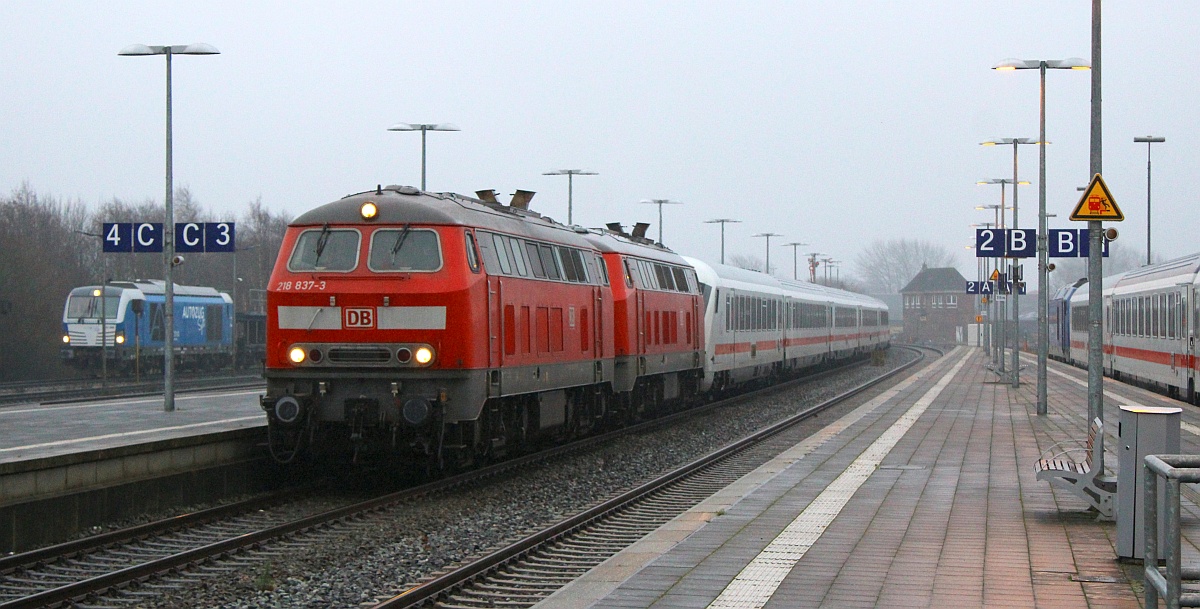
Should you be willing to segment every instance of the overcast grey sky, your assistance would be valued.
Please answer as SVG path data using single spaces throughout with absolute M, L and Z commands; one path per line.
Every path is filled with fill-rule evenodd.
M 387 132 L 395 122 L 452 122 L 463 131 L 428 134 L 428 189 L 469 193 L 483 188 L 537 190 L 532 208 L 565 222 L 567 179 L 540 175 L 557 167 L 597 170 L 600 175 L 575 179 L 575 221 L 587 226 L 648 221 L 657 236 L 657 208 L 637 201 L 663 197 L 685 203 L 665 208 L 665 243 L 681 253 L 714 261 L 719 255 L 719 227 L 702 221 L 727 216 L 744 222 L 726 227 L 727 254 L 764 255 L 764 240 L 750 235 L 772 230 L 772 264 L 791 275 L 791 240 L 850 263 L 865 242 L 896 237 L 922 238 L 955 248 L 963 273 L 974 272 L 972 223 L 992 220 L 974 205 L 999 203 L 998 188 L 974 184 L 980 178 L 1011 177 L 1011 150 L 979 147 L 986 138 L 1038 136 L 1038 72 L 998 72 L 988 69 L 1003 58 L 1090 58 L 1090 1 L 605 2 L 53 2 L 7 0 L 0 4 L 0 189 L 12 190 L 26 180 L 38 192 L 94 204 L 115 197 L 133 201 L 163 197 L 164 58 L 116 56 L 128 44 L 212 43 L 221 55 L 173 59 L 175 179 L 207 207 L 233 218 L 258 196 L 269 208 L 294 214 L 381 183 L 420 184 L 420 134 Z M 1200 165 L 1198 2 L 1112 1 L 1104 5 L 1104 177 L 1128 220 L 1120 226 L 1122 245 L 1145 251 L 1146 148 L 1132 137 L 1153 134 L 1168 138 L 1154 148 L 1154 252 L 1170 257 L 1200 250 L 1195 238 L 1200 213 L 1191 181 Z M 1088 178 L 1089 73 L 1054 71 L 1048 74 L 1048 193 L 1051 227 L 1061 227 Z M 1022 147 L 1021 226 L 1036 227 L 1038 150 Z

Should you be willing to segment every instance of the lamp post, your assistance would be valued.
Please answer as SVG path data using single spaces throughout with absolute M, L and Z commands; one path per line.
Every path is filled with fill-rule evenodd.
M 797 248 L 800 246 L 805 246 L 810 244 L 798 242 L 792 242 L 783 245 L 793 247 L 793 279 L 798 281 L 798 265 Z
M 986 353 L 991 354 L 994 362 L 994 354 L 992 351 L 992 342 L 991 338 L 994 330 L 994 321 L 992 313 L 987 309 L 995 302 L 994 292 L 991 299 L 990 297 L 987 303 L 989 307 L 980 307 L 980 309 L 988 315 L 988 331 L 983 333 L 983 347 Z M 981 284 L 990 280 L 990 257 L 979 257 L 980 277 Z M 990 228 L 995 227 L 995 223 L 979 223 L 971 225 L 972 227 L 983 228 Z M 986 209 L 983 207 L 977 207 L 977 209 Z
M 398 123 L 387 129 L 390 131 L 421 131 L 422 150 L 421 161 L 421 189 L 423 192 L 426 188 L 426 131 L 461 131 L 455 124 L 446 123 Z
M 990 300 L 992 304 L 992 315 L 989 323 L 994 340 L 992 342 L 992 353 L 993 365 L 998 366 L 1000 374 L 1005 372 L 1003 327 L 998 327 L 1004 316 L 1000 307 L 999 290 L 998 285 L 992 295 Z M 1002 204 L 995 204 L 976 206 L 977 210 L 994 209 L 995 222 L 991 226 L 1002 229 L 1004 220 L 1003 211 L 1004 207 L 1002 198 Z M 1001 264 L 1000 259 L 996 259 L 993 270 L 999 271 Z M 990 272 L 987 280 L 990 280 Z
M 1012 184 L 1028 184 L 1028 182 L 1018 182 L 1018 146 L 1024 144 L 1038 144 L 1038 140 L 1027 138 L 1000 138 L 980 143 L 985 146 L 1008 145 L 1013 145 L 1013 171 Z M 1019 387 L 1019 289 L 1013 295 L 1013 318 L 1017 325 L 1018 333 L 1012 356 L 1012 368 L 1013 372 L 1012 385 L 1015 389 Z M 1018 189 L 1014 185 L 1013 208 L 1013 229 L 1019 229 L 1018 216 Z
M 1014 179 L 998 178 L 977 181 L 978 185 L 1001 184 L 1000 224 L 1003 229 L 1004 223 L 1004 209 L 1005 199 L 1004 192 L 1006 184 L 1014 184 L 1013 219 L 1012 228 L 1018 229 L 1017 218 L 1017 185 L 1029 185 L 1029 182 L 1017 180 L 1014 166 Z M 1004 373 L 1004 347 L 1007 341 L 1008 334 L 1007 321 L 1007 311 L 1003 310 L 999 320 L 1001 327 L 1001 360 L 1000 371 Z M 1014 337 L 1013 357 L 1011 370 L 1013 387 L 1019 387 L 1019 350 L 1016 345 L 1017 341 Z M 1013 318 L 1015 322 L 1019 314 L 1019 296 L 1015 288 L 1010 295 L 1013 303 Z M 1016 278 L 1014 272 L 1010 278 L 1010 282 L 1015 286 Z M 1004 305 L 1006 310 L 1007 308 L 1007 298 Z M 1017 147 L 1014 143 L 1014 152 Z
M 659 223 L 659 236 L 658 243 L 663 245 L 663 230 L 662 209 L 663 205 L 673 204 L 678 205 L 683 204 L 681 202 L 665 199 L 645 199 L 639 202 L 642 204 L 653 204 L 658 206 Z
M 764 237 L 766 240 L 766 252 L 765 273 L 771 276 L 771 271 L 769 262 L 770 260 L 770 238 L 776 236 L 782 236 L 781 234 L 768 232 L 753 235 L 753 237 Z
M 235 246 L 234 250 L 232 253 L 232 261 L 233 275 L 232 292 L 231 296 L 233 313 L 235 336 L 237 335 L 236 330 L 237 318 L 236 318 L 238 310 L 237 305 L 238 301 L 237 298 L 238 284 L 243 280 L 238 276 L 237 267 L 237 255 L 238 251 L 248 251 L 256 249 L 260 246 L 255 245 L 239 249 Z M 235 371 L 238 367 L 238 359 L 239 345 L 235 344 L 232 359 L 232 366 Z
M 568 175 L 568 225 L 573 225 L 573 177 L 576 175 L 598 175 L 597 172 L 579 169 L 562 169 L 546 172 L 541 175 Z
M 725 264 L 725 224 L 730 223 L 739 223 L 742 221 L 726 218 L 722 218 L 720 219 L 716 219 L 705 221 L 705 223 L 719 223 L 721 226 L 721 264 Z
M 174 301 L 173 268 L 175 263 L 173 199 L 172 87 L 172 55 L 209 55 L 220 54 L 217 49 L 205 43 L 193 43 L 188 45 L 151 46 L 140 44 L 129 45 L 119 52 L 119 56 L 135 56 L 164 55 L 166 59 L 166 142 L 165 217 L 163 234 L 165 278 L 164 294 L 164 411 L 174 412 Z
M 1147 143 L 1147 233 L 1146 237 L 1147 243 L 1147 250 L 1146 265 L 1151 264 L 1151 144 L 1166 142 L 1165 137 L 1146 136 L 1144 137 L 1134 137 L 1134 143 Z
M 831 264 L 834 262 L 834 259 L 828 257 L 821 259 L 825 266 L 824 272 L 825 274 L 824 281 L 824 285 L 829 286 L 830 279 L 829 272 Z
M 1036 411 L 1038 415 L 1047 415 L 1047 384 L 1048 328 L 1047 310 L 1048 306 L 1048 242 L 1046 212 L 1046 178 L 1045 79 L 1047 69 L 1087 70 L 1091 68 L 1085 60 L 1078 58 L 1070 58 L 1059 60 L 1031 60 L 1007 59 L 992 67 L 999 71 L 1034 69 L 1039 70 L 1040 76 L 1039 167 L 1039 208 L 1038 247 L 1038 342 L 1037 365 L 1037 392 Z

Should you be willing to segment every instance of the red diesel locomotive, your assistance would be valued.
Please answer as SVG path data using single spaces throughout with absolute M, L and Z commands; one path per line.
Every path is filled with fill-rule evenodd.
M 607 420 L 623 420 L 695 394 L 699 390 L 704 346 L 703 301 L 694 270 L 677 254 L 642 237 L 644 225 L 634 235 L 564 226 L 527 209 L 529 192 L 508 205 L 446 193 L 431 193 L 402 185 L 347 196 L 302 215 L 289 226 L 269 284 L 264 409 L 267 413 L 271 452 L 284 463 L 304 452 L 385 452 L 422 457 L 432 466 L 461 465 L 498 456 L 538 438 L 585 433 Z

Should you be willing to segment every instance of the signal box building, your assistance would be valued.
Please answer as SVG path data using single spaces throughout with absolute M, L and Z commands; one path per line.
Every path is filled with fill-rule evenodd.
M 968 325 L 973 323 L 976 314 L 974 297 L 964 293 L 966 280 L 956 268 L 930 268 L 923 266 L 921 271 L 901 290 L 904 312 L 903 316 L 904 324 L 901 340 L 916 344 L 936 344 L 947 345 L 965 342 Z

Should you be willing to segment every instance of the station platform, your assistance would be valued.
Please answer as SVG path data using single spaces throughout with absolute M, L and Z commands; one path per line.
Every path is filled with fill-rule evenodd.
M 958 347 L 655 532 L 537 605 L 539 609 L 625 608 L 968 607 L 1141 607 L 1141 565 L 1116 560 L 1116 522 L 1099 518 L 1082 499 L 1035 479 L 1034 464 L 1058 443 L 1087 441 L 1087 372 L 1051 361 L 1048 376 L 1049 414 L 1036 416 L 1036 362 L 1026 355 L 1019 388 L 995 382 L 987 354 L 977 347 Z M 1183 406 L 1181 451 L 1200 452 L 1200 410 L 1177 401 L 1105 378 L 1106 466 L 1115 473 L 1119 405 Z M 1184 564 L 1200 562 L 1200 495 L 1184 490 Z
M 0 408 L 0 465 L 125 447 L 129 445 L 184 438 L 205 434 L 266 426 L 266 417 L 258 403 L 262 389 L 177 393 L 174 412 L 164 412 L 162 395 L 128 398 L 111 398 L 51 404 L 14 404 Z

